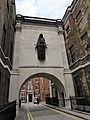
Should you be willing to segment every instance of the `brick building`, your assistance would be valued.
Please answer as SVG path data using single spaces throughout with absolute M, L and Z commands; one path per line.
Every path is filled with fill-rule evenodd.
M 73 80 L 75 91 L 76 96 L 80 97 L 81 96 L 90 96 L 90 0 L 73 0 L 72 4 L 67 9 L 64 15 L 62 20 L 63 22 L 64 35 L 65 39 L 65 43 L 67 54 L 69 66 L 70 69 L 73 77 Z
M 34 97 L 34 92 L 32 80 L 28 81 L 22 86 L 22 87 L 20 91 L 20 98 L 21 102 L 32 102 Z
M 50 86 L 50 81 L 45 78 L 41 77 L 38 77 L 34 78 L 25 83 L 22 87 L 20 92 L 20 96 L 21 102 L 33 102 L 34 97 L 39 97 L 41 102 L 45 101 L 45 96 L 50 96 L 50 90 L 49 86 L 50 88 L 49 84 Z
M 0 104 L 3 104 L 8 102 L 9 90 L 10 76 L 12 67 L 13 55 L 14 40 L 15 24 L 15 18 L 16 14 L 15 9 L 15 1 L 13 0 L 0 0 Z

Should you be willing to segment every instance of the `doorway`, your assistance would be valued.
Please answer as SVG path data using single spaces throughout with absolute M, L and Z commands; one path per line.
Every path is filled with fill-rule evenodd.
M 28 94 L 28 101 L 31 102 L 32 102 L 32 94 Z

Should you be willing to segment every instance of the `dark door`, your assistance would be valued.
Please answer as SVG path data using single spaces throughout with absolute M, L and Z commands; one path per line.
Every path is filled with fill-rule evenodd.
M 29 98 L 29 102 L 32 102 L 32 94 L 28 94 Z

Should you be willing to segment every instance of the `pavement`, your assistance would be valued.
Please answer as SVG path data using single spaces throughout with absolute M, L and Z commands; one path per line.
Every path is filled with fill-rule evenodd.
M 62 107 L 59 108 L 59 107 L 54 106 L 46 104 L 42 104 L 44 105 L 51 108 L 58 110 L 71 115 L 81 118 L 86 120 L 90 120 L 90 113 L 80 111 L 71 109 L 66 109 Z

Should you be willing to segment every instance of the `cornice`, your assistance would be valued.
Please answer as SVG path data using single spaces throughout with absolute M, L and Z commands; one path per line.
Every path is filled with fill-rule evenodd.
M 78 0 L 73 0 L 70 6 L 68 6 L 64 15 L 62 19 L 63 23 L 65 23 L 70 15 L 71 13 L 72 15 L 73 11 L 78 3 L 80 1 Z
M 90 66 L 90 62 L 87 62 L 86 64 L 78 66 L 78 67 L 73 70 L 71 70 L 71 73 L 74 73 L 75 72 L 88 66 Z
M 52 19 L 37 17 L 23 16 L 19 14 L 17 14 L 16 17 L 16 21 L 21 23 L 24 24 L 38 25 L 49 26 L 49 27 L 52 26 L 56 27 L 61 26 L 62 26 L 62 22 L 61 19 Z

